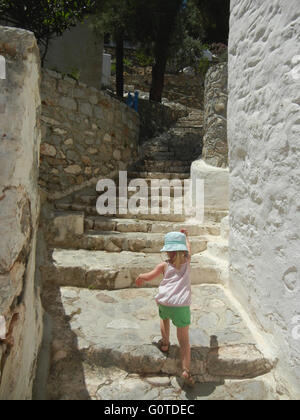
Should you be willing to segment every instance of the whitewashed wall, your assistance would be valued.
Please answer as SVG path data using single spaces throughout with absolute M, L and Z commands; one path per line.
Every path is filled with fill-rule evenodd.
M 229 48 L 229 80 L 228 135 L 230 159 L 230 245 L 231 287 L 250 314 L 268 335 L 279 357 L 279 363 L 277 373 L 278 389 L 283 392 L 287 390 L 300 398 L 300 5 L 299 0 L 232 0 Z

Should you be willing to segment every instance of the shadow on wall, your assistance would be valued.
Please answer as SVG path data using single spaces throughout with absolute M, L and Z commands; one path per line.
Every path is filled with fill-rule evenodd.
M 50 359 L 49 362 L 50 366 L 48 379 L 40 378 L 42 382 L 35 384 L 34 400 L 90 400 L 91 398 L 86 388 L 84 371 L 81 356 L 78 348 L 77 337 L 71 330 L 69 322 L 70 317 L 66 316 L 62 303 L 60 290 L 59 286 L 47 283 L 44 287 L 42 298 L 43 306 L 47 313 L 48 323 L 51 318 L 51 330 L 54 334 L 50 337 L 45 337 L 44 344 L 47 348 Z M 46 387 L 43 389 L 39 389 L 39 385 Z

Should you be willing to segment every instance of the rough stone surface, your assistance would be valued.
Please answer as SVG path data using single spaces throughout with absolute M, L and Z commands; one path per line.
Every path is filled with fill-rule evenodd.
M 158 311 L 153 298 L 155 291 L 146 289 L 98 292 L 70 287 L 62 288 L 45 286 L 43 296 L 43 302 L 53 321 L 52 360 L 47 390 L 49 399 L 137 400 L 141 399 L 149 400 L 244 399 L 277 399 L 272 376 L 266 375 L 253 380 L 233 381 L 224 378 L 235 376 L 251 376 L 258 366 L 261 374 L 270 369 L 262 355 L 255 348 L 255 341 L 240 315 L 227 298 L 221 286 L 205 286 L 193 287 L 194 302 L 192 306 L 193 319 L 191 339 L 192 343 L 192 365 L 197 383 L 194 389 L 186 388 L 180 378 L 179 354 L 175 328 L 171 327 L 171 347 L 168 357 L 157 349 L 157 341 L 160 333 Z M 214 367 L 216 362 L 215 373 L 207 373 L 206 366 Z M 216 352 L 220 345 L 220 357 L 216 357 Z M 220 334 L 224 330 L 228 332 L 226 337 Z M 224 376 L 215 375 L 218 369 Z M 233 348 L 231 361 L 229 354 Z
M 227 119 L 228 83 L 228 68 L 227 63 L 221 63 L 210 68 L 207 73 L 205 81 L 204 128 L 203 149 L 202 156 L 205 162 L 210 165 L 224 168 L 228 167 L 228 153 L 227 130 Z
M 39 87 L 40 71 L 38 47 L 32 33 L 18 29 L 0 27 L 0 53 L 5 57 L 7 78 L 0 81 L 0 104 L 5 104 L 5 108 L 0 114 L 0 233 L 1 237 L 0 254 L 0 316 L 4 317 L 6 324 L 6 332 L 11 331 L 12 346 L 4 342 L 0 341 L 0 400 L 22 400 L 31 398 L 36 366 L 36 359 L 42 336 L 42 311 L 40 297 L 40 288 L 36 281 L 35 273 L 36 257 L 36 239 L 40 206 L 37 183 L 39 163 L 39 149 L 41 136 L 39 120 L 40 114 L 40 96 Z
M 141 399 L 164 400 L 195 399 L 215 395 L 217 400 L 223 394 L 228 398 L 236 395 L 245 400 L 260 393 L 263 400 L 268 398 L 268 388 L 264 381 L 242 384 L 240 388 L 230 384 L 224 388 L 224 378 L 250 378 L 270 371 L 275 363 L 271 357 L 265 356 L 263 344 L 256 348 L 256 339 L 222 287 L 207 284 L 228 283 L 227 239 L 220 236 L 221 231 L 220 222 L 228 212 L 210 210 L 215 220 L 200 225 L 195 219 L 179 224 L 172 223 L 170 215 L 166 215 L 168 221 L 163 221 L 162 215 L 157 215 L 157 220 L 143 220 L 140 216 L 128 218 L 89 216 L 84 218 L 85 233 L 75 234 L 77 211 L 81 210 L 80 223 L 82 229 L 82 214 L 89 214 L 97 199 L 92 188 L 63 199 L 56 203 L 57 208 L 65 208 L 68 212 L 55 215 L 56 230 L 50 231 L 49 243 L 60 248 L 49 251 L 49 263 L 42 266 L 45 289 L 43 299 L 45 307 L 53 319 L 53 353 L 48 388 L 49 399 L 71 399 L 73 395 L 78 399 Z M 159 280 L 147 284 L 147 289 L 135 289 L 135 279 L 140 273 L 152 270 L 161 260 L 161 255 L 152 251 L 161 249 L 164 233 L 181 228 L 188 230 L 195 253 L 203 241 L 205 251 L 193 254 L 192 263 L 193 300 L 193 322 L 190 332 L 192 348 L 192 371 L 196 381 L 218 383 L 213 386 L 202 387 L 197 385 L 195 393 L 186 391 L 179 376 L 181 372 L 180 357 L 175 328 L 172 328 L 170 352 L 167 356 L 160 351 L 157 344 L 160 337 L 159 319 L 154 297 L 157 290 L 150 288 L 159 284 Z M 174 176 L 173 174 L 155 173 L 138 173 L 148 182 L 154 178 Z M 93 251 L 93 249 L 105 249 L 105 251 Z M 73 214 L 75 219 L 67 217 Z
M 231 29 L 229 43 L 229 75 L 228 134 L 230 154 L 230 243 L 231 287 L 234 293 L 248 312 L 270 337 L 279 357 L 278 382 L 299 400 L 300 393 L 299 336 L 300 262 L 299 258 L 300 240 L 299 234 L 300 216 L 299 207 L 300 195 L 299 148 L 300 118 L 299 95 L 300 82 L 299 67 L 299 37 L 300 25 L 299 4 L 298 0 L 290 0 L 288 8 L 285 1 L 276 0 L 271 3 L 260 0 L 253 2 L 233 0 L 231 4 Z
M 189 174 L 191 163 L 201 155 L 202 151 L 203 125 L 203 111 L 195 109 L 190 109 L 185 116 L 180 118 L 167 130 L 163 133 L 155 136 L 147 141 L 144 138 L 140 152 L 140 160 L 135 167 L 140 171 L 177 172 Z
M 123 251 L 115 252 L 114 247 L 109 252 L 105 251 L 77 250 L 57 249 L 52 252 L 52 263 L 41 267 L 44 275 L 44 281 L 62 286 L 88 287 L 103 290 L 107 289 L 112 290 L 134 287 L 137 276 L 142 272 L 151 271 L 158 263 L 162 261 L 161 254 Z M 219 283 L 226 284 L 228 281 L 228 263 L 212 256 L 209 252 L 205 252 L 194 255 L 191 264 L 191 280 L 193 284 L 212 283 L 212 284 Z M 158 285 L 161 279 L 159 278 L 146 284 L 150 287 Z
M 117 368 L 91 367 L 86 363 L 76 359 L 72 365 L 67 366 L 72 368 L 72 376 L 61 361 L 56 361 L 54 367 L 48 387 L 48 399 L 53 400 L 103 400 L 107 401 L 122 400 L 129 401 L 146 400 L 151 401 L 155 400 L 168 401 L 209 400 L 213 401 L 224 400 L 278 400 L 274 386 L 272 377 L 265 375 L 258 379 L 217 381 L 208 383 L 197 383 L 193 389 L 184 385 L 179 377 L 160 375 L 160 376 L 132 374 Z M 60 370 L 59 381 L 55 380 L 55 374 Z
M 55 220 L 55 229 L 51 228 L 53 232 L 52 237 L 49 236 L 49 244 L 55 247 L 94 250 L 100 250 L 114 252 L 129 251 L 134 252 L 155 253 L 159 253 L 162 248 L 164 239 L 164 235 L 160 233 L 136 232 L 130 232 L 100 231 L 83 233 L 83 230 L 76 230 L 76 226 L 72 222 L 76 223 L 76 215 L 69 214 L 69 216 L 58 216 Z M 192 253 L 197 254 L 207 249 L 207 238 L 199 236 L 195 236 L 191 238 Z M 78 222 L 83 226 L 83 216 L 79 216 Z M 68 235 L 65 234 L 68 230 Z
M 120 170 L 126 168 L 137 159 L 139 132 L 140 123 L 138 114 L 123 103 L 110 96 L 104 92 L 77 82 L 60 74 L 45 70 L 42 74 L 41 94 L 42 98 L 42 133 L 40 179 L 40 186 L 48 192 L 50 198 L 55 198 L 77 190 L 92 182 L 96 183 L 102 176 L 110 178 Z
M 140 99 L 138 111 L 140 116 L 141 125 L 140 130 L 140 143 L 145 142 L 166 131 L 174 125 L 180 117 L 183 117 L 187 115 L 187 110 L 176 109 L 166 106 L 160 103 L 153 102 L 144 99 Z
M 92 365 L 103 366 L 115 366 L 133 373 L 153 373 L 180 374 L 179 351 L 175 327 L 171 333 L 171 347 L 168 357 L 159 351 L 157 344 L 160 334 L 158 310 L 154 300 L 156 289 L 125 290 L 101 293 L 87 289 L 47 287 L 44 298 L 55 323 L 60 322 L 60 311 L 58 303 L 60 301 L 71 330 L 76 337 L 77 349 L 84 359 Z M 271 371 L 272 361 L 265 360 L 262 354 L 255 347 L 255 341 L 240 315 L 236 311 L 224 293 L 221 286 L 193 286 L 192 323 L 191 329 L 192 363 L 191 369 L 199 381 L 206 381 L 206 378 L 238 378 L 255 376 Z M 57 354 L 56 350 L 54 359 L 60 359 L 64 353 Z M 55 299 L 55 307 L 48 304 Z M 67 342 L 62 335 L 59 340 Z M 152 380 L 152 384 L 157 384 L 157 380 Z M 68 351 L 64 347 L 59 350 Z

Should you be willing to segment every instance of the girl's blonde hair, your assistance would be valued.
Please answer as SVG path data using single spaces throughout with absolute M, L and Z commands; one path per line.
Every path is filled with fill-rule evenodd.
M 171 251 L 173 252 L 168 252 L 169 259 L 172 264 L 179 270 L 182 264 L 186 263 L 188 256 L 188 252 L 184 251 Z

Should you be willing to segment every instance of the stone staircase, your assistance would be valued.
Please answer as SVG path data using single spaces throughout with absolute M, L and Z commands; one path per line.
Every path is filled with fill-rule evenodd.
M 189 173 L 192 162 L 198 158 L 202 153 L 203 123 L 203 111 L 196 109 L 189 109 L 187 117 L 179 118 L 175 125 L 166 132 L 142 144 L 140 153 L 142 157 L 135 167 L 136 171 L 145 171 L 167 173 Z
M 207 211 L 202 225 L 184 216 L 155 214 L 142 215 L 117 214 L 108 216 L 99 216 L 96 211 L 97 194 L 95 189 L 88 188 L 56 202 L 48 223 L 47 240 L 49 247 L 48 261 L 41 268 L 44 283 L 43 304 L 52 321 L 52 359 L 47 391 L 49 399 L 112 399 L 139 400 L 236 399 L 276 399 L 273 383 L 272 370 L 276 362 L 258 338 L 256 331 L 244 315 L 227 288 L 229 272 L 228 267 L 228 219 L 226 212 Z M 158 311 L 154 299 L 160 279 L 150 282 L 142 289 L 135 288 L 135 280 L 140 273 L 152 270 L 162 259 L 160 252 L 163 242 L 164 234 L 182 228 L 188 229 L 192 247 L 192 325 L 190 331 L 192 350 L 191 370 L 197 382 L 193 390 L 187 389 L 181 384 L 179 354 L 175 328 L 172 328 L 170 353 L 166 355 L 159 351 L 157 344 L 160 336 Z M 175 178 L 176 174 L 147 173 L 136 173 L 148 182 L 157 176 Z

